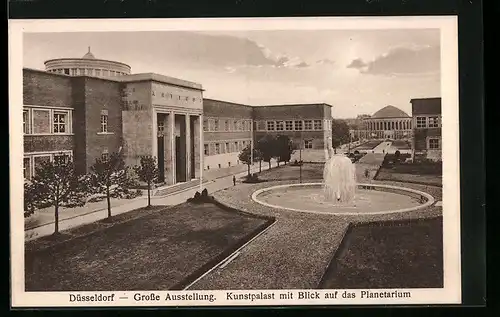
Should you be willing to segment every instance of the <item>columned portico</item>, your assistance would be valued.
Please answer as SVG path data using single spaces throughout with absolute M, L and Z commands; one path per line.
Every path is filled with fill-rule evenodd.
M 159 182 L 169 185 L 188 181 L 200 177 L 200 170 L 199 166 L 202 153 L 201 154 L 202 147 L 200 141 L 200 137 L 202 134 L 201 113 L 192 111 L 173 110 L 162 107 L 153 107 L 153 130 L 156 131 L 153 143 L 153 155 L 158 159 Z

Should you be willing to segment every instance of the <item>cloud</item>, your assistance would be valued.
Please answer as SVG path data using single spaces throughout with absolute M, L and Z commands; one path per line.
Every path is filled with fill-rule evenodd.
M 327 64 L 332 65 L 335 63 L 333 60 L 327 59 L 319 59 L 321 60 L 317 60 L 316 63 L 317 64 L 323 65 Z
M 297 56 L 290 56 L 285 54 L 277 53 L 272 51 L 268 48 L 263 45 L 255 43 L 259 48 L 266 59 L 269 62 L 263 65 L 267 65 L 278 68 L 300 68 L 309 67 L 310 65 Z
M 352 68 L 359 69 L 361 73 L 376 75 L 411 75 L 439 73 L 440 67 L 440 46 L 418 45 L 404 46 L 394 47 L 386 53 L 376 57 L 373 61 L 366 62 L 359 58 L 353 60 L 346 68 Z
M 362 59 L 358 58 L 356 59 L 355 59 L 346 67 L 348 68 L 352 68 L 361 69 L 366 67 L 367 65 Z

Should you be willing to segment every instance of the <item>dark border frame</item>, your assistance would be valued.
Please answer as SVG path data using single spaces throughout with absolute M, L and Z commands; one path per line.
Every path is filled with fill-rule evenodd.
M 99 0 L 74 1 L 56 0 L 9 0 L 9 19 L 74 18 L 151 18 L 202 17 L 273 17 L 312 16 L 363 16 L 458 15 L 459 47 L 459 87 L 460 121 L 467 124 L 460 124 L 461 222 L 462 276 L 462 290 L 463 306 L 484 306 L 486 302 L 486 251 L 485 234 L 486 226 L 485 201 L 486 179 L 485 175 L 484 92 L 483 43 L 483 4 L 481 0 L 390 0 L 302 1 L 221 0 L 217 1 L 197 0 L 138 0 Z M 7 242 L 11 238 L 7 234 Z M 315 307 L 304 307 L 310 309 Z

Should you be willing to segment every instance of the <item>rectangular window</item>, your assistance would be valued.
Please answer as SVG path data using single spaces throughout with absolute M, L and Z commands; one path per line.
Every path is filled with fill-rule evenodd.
M 428 127 L 430 128 L 434 128 L 439 127 L 439 117 L 435 116 L 433 116 L 428 118 Z
M 23 171 L 24 179 L 28 180 L 31 179 L 31 164 L 30 159 L 29 157 L 25 157 L 23 160 Z
M 215 120 L 214 123 L 214 131 L 219 131 L 219 120 Z
M 66 154 L 55 154 L 54 157 L 54 163 L 56 164 L 66 162 L 69 160 L 70 156 Z
M 294 122 L 294 130 L 299 131 L 303 129 L 303 125 L 301 124 L 304 123 L 300 120 L 298 120 Z
M 226 153 L 230 153 L 231 151 L 230 147 L 230 143 L 228 142 L 226 143 L 225 144 L 225 151 Z
M 270 131 L 274 131 L 275 129 L 275 122 L 273 121 L 267 121 L 267 130 Z
M 440 142 L 439 142 L 440 140 L 436 138 L 432 139 L 429 139 L 429 149 L 439 149 L 440 147 Z
M 224 131 L 229 131 L 229 124 L 228 120 L 224 120 Z
M 27 110 L 23 110 L 23 130 L 24 134 L 29 134 L 30 132 L 30 128 L 29 111 Z
M 208 156 L 209 154 L 209 146 L 208 144 L 204 144 L 204 155 Z
M 65 112 L 54 112 L 53 119 L 53 133 L 57 134 L 58 133 L 67 133 L 67 113 Z
M 101 114 L 100 119 L 100 132 L 103 133 L 107 133 L 108 131 L 108 115 L 106 114 Z M 158 126 L 158 130 L 160 128 L 160 124 L 163 124 L 161 121 Z
M 209 121 L 205 119 L 204 121 L 203 119 L 203 131 L 209 131 L 208 122 Z
M 285 130 L 289 131 L 293 130 L 293 121 L 285 121 Z
M 103 162 L 107 162 L 109 159 L 109 153 L 105 152 L 101 154 L 101 159 Z
M 109 71 L 107 70 L 103 70 L 103 76 L 109 76 Z M 135 92 L 135 88 L 133 88 L 134 93 Z
M 237 131 L 238 126 L 238 122 L 237 121 L 233 121 L 232 131 Z
M 416 127 L 419 128 L 425 128 L 426 126 L 426 117 L 417 117 L 416 120 Z
M 50 111 L 48 110 L 44 110 L 34 109 L 32 110 L 33 120 L 33 133 L 38 134 L 46 134 L 50 133 Z
M 165 124 L 164 120 L 159 120 L 157 123 L 157 136 L 159 137 L 164 136 L 165 126 Z
M 101 70 L 100 69 L 96 69 L 95 71 L 95 75 L 97 76 L 101 76 Z
M 276 124 L 276 130 L 279 131 L 283 131 L 284 129 L 284 122 L 282 121 L 277 121 Z
M 246 148 L 246 141 L 242 141 L 242 148 Z
M 311 120 L 305 120 L 304 123 L 304 129 L 307 130 L 312 130 L 313 128 L 313 124 Z
M 312 140 L 304 140 L 304 148 L 307 149 L 311 149 L 313 148 L 313 144 Z
M 258 121 L 258 130 L 261 131 L 265 131 L 266 129 L 266 122 L 264 121 Z
M 322 120 L 314 120 L 314 130 L 322 130 L 323 126 L 322 128 Z
M 220 145 L 221 144 L 217 143 L 215 145 L 215 154 L 220 154 Z

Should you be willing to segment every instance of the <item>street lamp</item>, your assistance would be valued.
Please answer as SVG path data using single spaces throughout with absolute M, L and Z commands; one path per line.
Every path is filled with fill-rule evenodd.
M 300 140 L 299 151 L 299 183 L 302 183 L 302 154 L 303 138 L 303 134 L 301 130 L 300 136 L 301 136 Z

